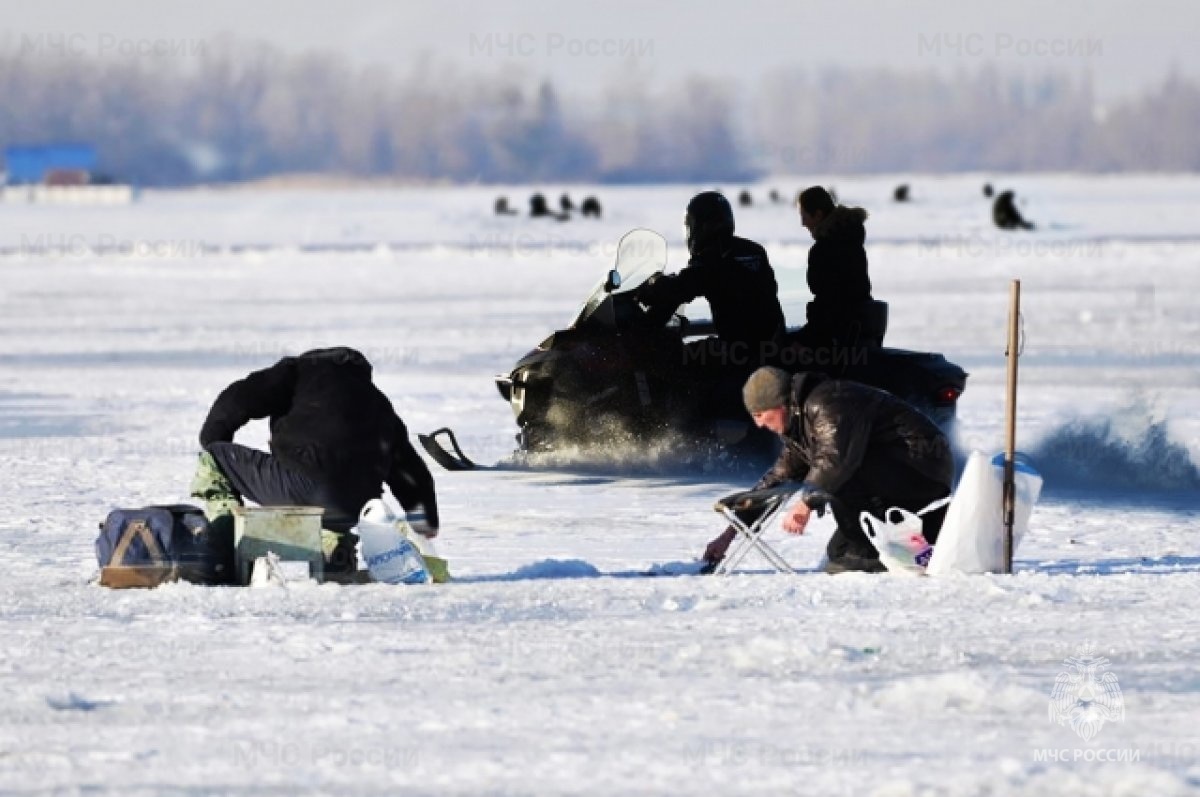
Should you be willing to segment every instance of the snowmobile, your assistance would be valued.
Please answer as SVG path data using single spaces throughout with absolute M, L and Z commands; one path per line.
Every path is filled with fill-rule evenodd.
M 667 243 L 659 233 L 644 229 L 634 229 L 620 240 L 614 267 L 595 285 L 568 327 L 554 332 L 515 364 L 511 371 L 494 378 L 501 396 L 510 403 L 520 431 L 517 436 L 519 450 L 530 453 L 572 449 L 583 451 L 617 445 L 648 446 L 661 440 L 676 440 L 688 448 L 774 450 L 775 436 L 756 427 L 742 405 L 741 386 L 759 362 L 716 369 L 699 367 L 685 342 L 714 333 L 711 322 L 690 320 L 678 312 L 666 325 L 649 322 L 647 309 L 637 300 L 637 288 L 667 266 Z M 882 347 L 888 306 L 876 301 L 870 319 L 856 328 L 853 345 L 838 347 L 836 357 L 818 357 L 798 344 L 796 329 L 789 329 L 769 362 L 793 371 L 814 370 L 888 390 L 924 411 L 947 432 L 954 422 L 956 402 L 965 388 L 966 372 L 940 355 Z M 449 430 L 440 430 L 420 440 L 439 463 L 451 469 L 468 468 L 437 444 L 436 436 Z

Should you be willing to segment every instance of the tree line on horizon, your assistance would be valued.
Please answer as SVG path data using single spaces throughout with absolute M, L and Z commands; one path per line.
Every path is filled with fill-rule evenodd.
M 655 88 L 632 72 L 620 75 L 601 93 L 563 99 L 552 79 L 537 80 L 520 73 L 468 74 L 424 60 L 402 75 L 377 68 L 355 69 L 337 55 L 283 53 L 267 45 L 228 42 L 185 64 L 33 54 L 0 48 L 0 146 L 81 141 L 95 145 L 102 170 L 120 180 L 160 186 L 246 181 L 287 174 L 322 174 L 364 178 L 497 183 L 561 181 L 652 182 L 744 181 L 767 174 L 993 171 L 1200 171 L 1200 83 L 1172 73 L 1153 89 L 1101 109 L 1090 81 L 1057 74 L 1021 78 L 990 68 L 950 75 L 866 70 L 778 71 L 747 92 L 717 79 L 697 77 Z

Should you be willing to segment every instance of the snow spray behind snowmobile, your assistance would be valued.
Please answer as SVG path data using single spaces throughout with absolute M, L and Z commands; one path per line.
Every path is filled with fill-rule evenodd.
M 518 361 L 510 372 L 495 377 L 500 395 L 511 404 L 519 428 L 518 445 L 523 452 L 550 452 L 564 449 L 601 450 L 614 445 L 648 446 L 668 438 L 723 450 L 734 446 L 773 451 L 776 436 L 756 428 L 742 405 L 741 388 L 750 372 L 760 363 L 732 363 L 722 368 L 700 367 L 684 345 L 687 339 L 714 333 L 710 321 L 691 321 L 678 313 L 664 325 L 651 323 L 636 296 L 637 288 L 667 266 L 667 243 L 660 234 L 646 229 L 634 229 L 620 240 L 614 267 L 592 289 L 569 327 L 556 331 Z M 917 406 L 948 432 L 954 420 L 956 402 L 964 389 L 967 374 L 940 354 L 915 352 L 881 347 L 886 325 L 886 303 L 876 302 L 873 324 L 864 326 L 856 345 L 839 348 L 836 356 L 821 357 L 799 346 L 792 328 L 771 354 L 770 363 L 795 371 L 817 371 L 884 389 Z M 429 436 L 421 441 L 438 462 L 451 469 L 464 468 Z

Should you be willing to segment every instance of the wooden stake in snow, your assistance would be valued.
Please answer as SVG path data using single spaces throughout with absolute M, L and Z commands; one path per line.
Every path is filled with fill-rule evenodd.
M 1004 532 L 1003 553 L 1004 573 L 1012 573 L 1013 557 L 1013 532 L 1015 508 L 1016 409 L 1017 403 L 1018 360 L 1020 355 L 1020 279 L 1011 282 L 1008 324 L 1006 414 L 1006 434 L 1002 505 Z

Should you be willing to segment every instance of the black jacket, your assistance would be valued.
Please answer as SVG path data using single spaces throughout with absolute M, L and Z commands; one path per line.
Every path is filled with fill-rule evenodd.
M 328 485 L 351 506 L 360 506 L 380 496 L 385 481 L 406 510 L 422 504 L 429 524 L 436 529 L 438 520 L 434 482 L 426 465 L 410 443 L 405 426 L 386 397 L 372 383 L 372 366 L 361 353 L 349 348 L 331 348 L 285 358 L 269 368 L 257 371 L 225 388 L 214 403 L 199 434 L 202 447 L 218 441 L 232 441 L 237 430 L 253 419 L 270 417 L 271 451 L 282 462 Z
M 790 480 L 799 481 L 834 495 L 861 469 L 871 469 L 875 483 L 886 482 L 887 474 L 902 466 L 916 471 L 932 481 L 944 483 L 948 494 L 953 478 L 953 459 L 948 439 L 934 423 L 917 409 L 886 392 L 851 381 L 834 380 L 817 373 L 800 373 L 793 378 L 788 406 L 788 423 L 783 438 L 785 446 L 776 463 L 758 482 L 756 489 L 772 487 Z
M 809 321 L 819 323 L 833 320 L 871 298 L 871 285 L 868 274 L 868 263 L 864 245 L 867 212 L 861 208 L 837 206 L 813 231 L 815 241 L 809 251 L 807 277 L 808 286 L 814 298 L 809 307 Z
M 997 227 L 1008 230 L 1023 229 L 1033 229 L 1034 225 L 1024 219 L 1016 204 L 1015 195 L 1012 190 L 1002 192 L 996 198 L 993 205 L 993 220 Z
M 778 298 L 778 286 L 766 252 L 758 243 L 734 236 L 692 257 L 688 265 L 676 275 L 662 276 L 640 288 L 637 297 L 651 308 L 650 319 L 657 323 L 665 322 L 679 306 L 702 296 L 709 302 L 718 338 L 727 343 L 743 343 L 754 348 L 775 338 L 784 329 L 784 317 Z

